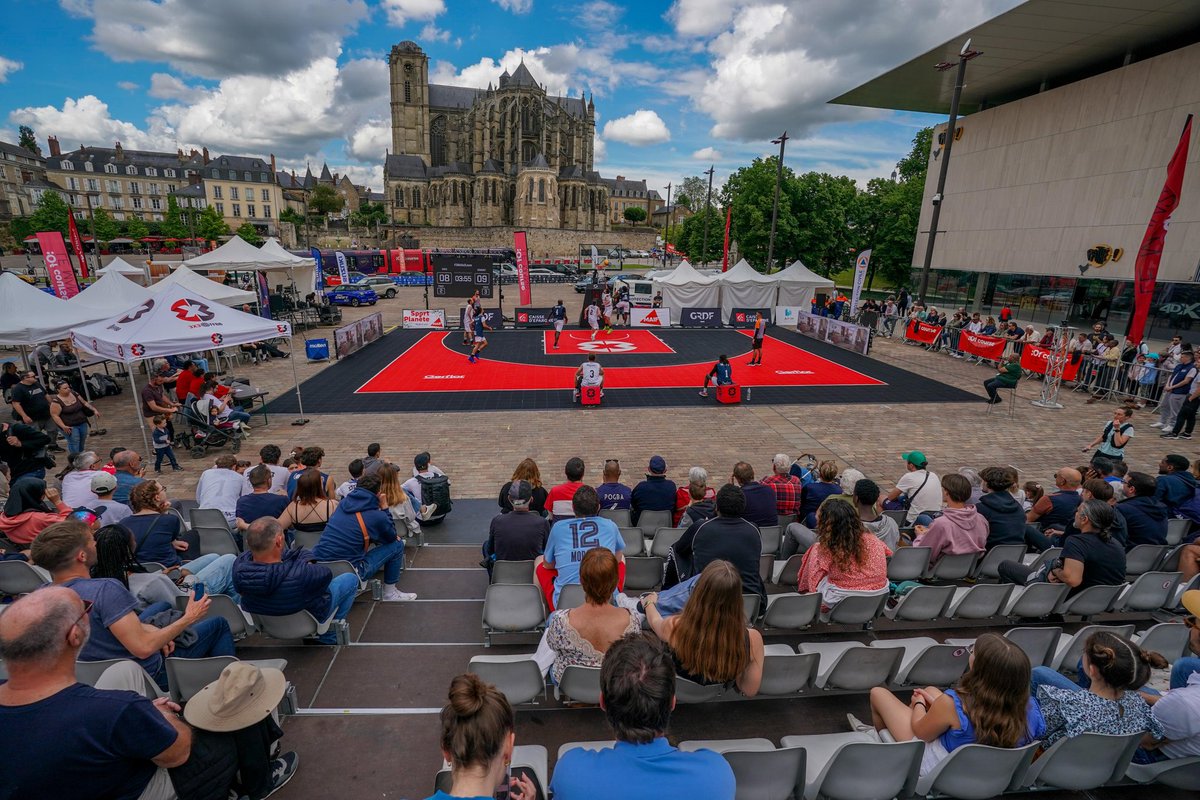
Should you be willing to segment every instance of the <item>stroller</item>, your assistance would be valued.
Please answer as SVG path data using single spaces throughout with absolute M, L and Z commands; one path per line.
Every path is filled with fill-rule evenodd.
M 189 395 L 189 399 L 182 406 L 181 417 L 186 429 L 179 435 L 183 440 L 182 444 L 190 450 L 193 459 L 198 459 L 204 456 L 208 450 L 223 448 L 226 444 L 230 444 L 231 453 L 239 454 L 244 436 L 239 426 L 234 423 L 215 423 L 210 422 L 204 409 L 199 408 L 200 401 Z

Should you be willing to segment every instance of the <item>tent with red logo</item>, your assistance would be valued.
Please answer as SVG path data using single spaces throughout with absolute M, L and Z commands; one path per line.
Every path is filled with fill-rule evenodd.
M 717 308 L 720 304 L 720 285 L 716 278 L 703 275 L 685 260 L 668 273 L 656 273 L 651 280 L 656 290 L 662 292 L 664 308 L 681 309 L 689 307 L 700 308 Z
M 96 310 L 98 314 L 110 315 L 124 311 L 134 304 L 142 302 L 154 296 L 149 290 L 134 282 L 118 271 L 112 271 L 104 274 L 93 283 L 67 301 L 71 305 L 77 307 L 85 307 Z

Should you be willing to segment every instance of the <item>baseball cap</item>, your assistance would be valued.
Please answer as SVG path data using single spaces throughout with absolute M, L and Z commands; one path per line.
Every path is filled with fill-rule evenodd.
M 664 458 L 658 455 L 654 455 L 649 461 L 649 471 L 656 474 L 662 474 L 666 472 L 667 466 Z
M 515 480 L 510 484 L 509 495 L 510 500 L 514 503 L 528 503 L 532 496 L 532 486 L 528 481 L 522 480 Z
M 106 472 L 98 471 L 92 477 L 90 483 L 90 488 L 93 493 L 106 492 L 110 492 L 114 491 L 117 485 L 117 481 L 113 475 Z
M 910 452 L 902 453 L 903 460 L 919 468 L 927 465 L 927 459 L 923 452 L 914 450 Z

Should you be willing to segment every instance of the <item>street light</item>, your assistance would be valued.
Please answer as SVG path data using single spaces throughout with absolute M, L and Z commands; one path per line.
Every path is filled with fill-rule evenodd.
M 773 249 L 776 231 L 776 226 L 785 147 L 788 137 L 786 131 L 776 139 L 772 140 L 772 144 L 778 144 L 780 148 L 777 169 L 771 225 L 769 239 L 768 257 L 766 267 L 767 274 L 771 271 L 773 262 Z
M 919 302 L 925 305 L 930 271 L 942 205 L 944 201 L 945 185 L 952 146 L 956 131 L 956 124 L 961 94 L 964 84 L 967 62 L 979 56 L 981 52 L 970 49 L 971 39 L 968 39 L 961 48 L 957 62 L 958 70 L 950 108 L 948 125 L 945 134 L 944 150 L 941 155 L 941 162 L 936 190 L 932 200 L 932 209 L 929 234 L 922 270 Z M 934 66 L 941 73 L 955 66 L 954 62 L 943 61 Z
M 715 165 L 711 165 L 709 170 L 703 173 L 709 176 L 707 195 L 705 210 L 705 224 L 701 257 L 704 262 L 707 263 L 707 246 L 711 214 L 711 197 L 713 176 L 715 171 Z
M 664 228 L 663 247 L 663 264 L 665 270 L 668 265 L 668 258 L 667 247 L 669 243 L 670 224 L 672 215 L 671 202 L 672 184 L 668 183 L 666 188 L 668 189 L 667 205 L 665 209 L 666 213 L 666 219 Z

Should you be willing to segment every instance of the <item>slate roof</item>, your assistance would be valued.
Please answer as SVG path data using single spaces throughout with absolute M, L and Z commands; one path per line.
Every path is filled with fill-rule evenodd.
M 442 108 L 471 108 L 479 95 L 484 94 L 485 90 L 467 87 L 430 84 L 429 89 L 429 103 L 431 107 Z
M 34 153 L 16 144 L 0 141 L 0 152 L 9 155 L 19 158 L 24 158 L 44 164 L 45 158 Z
M 119 174 L 128 175 L 127 168 L 133 166 L 136 175 L 147 176 L 146 169 L 152 167 L 159 171 L 158 177 L 167 177 L 161 171 L 168 169 L 178 170 L 181 176 L 184 169 L 200 170 L 204 168 L 203 158 L 198 155 L 194 157 L 186 156 L 181 162 L 178 153 L 122 149 L 122 159 L 117 158 L 116 148 L 101 148 L 88 146 L 57 156 L 50 156 L 47 160 L 47 168 L 53 170 L 62 170 L 61 161 L 71 161 L 76 171 L 85 171 L 83 165 L 90 162 L 95 172 L 103 172 L 103 165 L 111 163 L 117 166 Z
M 480 173 L 502 173 L 503 169 L 499 163 L 492 159 L 486 159 L 481 168 Z
M 550 166 L 542 153 L 538 153 L 535 157 L 531 159 L 523 165 L 522 169 L 532 169 L 549 170 Z
M 508 82 L 509 85 L 523 86 L 538 86 L 538 84 L 522 60 L 517 69 L 512 74 Z
M 388 154 L 385 163 L 385 175 L 390 178 L 405 179 L 419 179 L 423 180 L 427 178 L 427 169 L 423 161 L 419 156 L 402 154 Z

